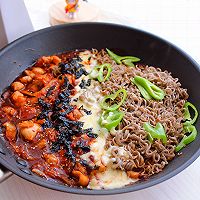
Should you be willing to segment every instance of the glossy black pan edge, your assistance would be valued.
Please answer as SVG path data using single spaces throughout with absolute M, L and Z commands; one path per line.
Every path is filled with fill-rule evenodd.
M 165 170 L 169 167 L 173 168 L 174 170 L 164 176 L 160 176 L 162 172 L 154 176 L 148 180 L 139 182 L 130 186 L 125 187 L 116 189 L 106 190 L 92 190 L 77 188 L 72 188 L 65 186 L 56 184 L 31 174 L 30 176 L 28 169 L 23 170 L 23 167 L 13 167 L 14 165 L 9 162 L 9 158 L 7 158 L 2 154 L 0 152 L 0 163 L 3 165 L 15 174 L 33 183 L 52 189 L 59 191 L 67 192 L 76 194 L 95 195 L 110 195 L 130 192 L 137 191 L 142 189 L 147 188 L 162 182 L 178 174 L 196 160 L 200 154 L 200 147 L 190 158 L 183 162 L 183 164 L 177 168 L 172 165 L 167 166 Z M 200 69 L 198 64 L 188 55 L 180 49 L 167 41 L 160 38 L 149 33 L 143 31 L 128 27 L 120 25 L 105 23 L 75 23 L 77 24 L 62 25 L 51 27 L 34 32 L 22 37 L 8 45 L 7 47 L 3 48 L 0 52 L 0 62 L 2 58 L 6 52 L 11 50 L 22 42 L 38 36 L 41 34 L 47 33 L 55 30 L 64 29 L 68 29 L 74 27 L 80 29 L 84 27 L 88 27 L 92 28 L 96 27 L 116 29 L 121 29 L 125 31 L 130 31 L 145 35 L 146 37 L 150 37 L 154 40 L 158 41 L 166 45 L 182 57 L 189 63 L 193 66 L 193 70 L 198 74 L 199 78 Z M 3 149 L 7 154 L 7 150 L 8 151 L 4 145 Z M 187 153 L 188 147 L 184 149 L 184 153 Z M 192 143 L 190 147 L 192 150 Z M 10 158 L 13 156 L 9 154 Z M 3 75 L 1 73 L 0 77 Z M 56 53 L 58 52 L 53 52 Z

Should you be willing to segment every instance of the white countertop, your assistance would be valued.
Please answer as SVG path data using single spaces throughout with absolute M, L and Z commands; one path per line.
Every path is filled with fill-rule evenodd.
M 169 0 L 165 1 L 159 0 L 96 0 L 87 0 L 97 5 L 102 9 L 107 11 L 102 20 L 105 21 L 115 22 L 128 25 L 148 31 L 168 40 L 181 48 L 195 59 L 200 64 L 200 0 Z M 117 200 L 123 199 L 130 200 L 134 199 L 139 200 L 196 200 L 200 199 L 200 158 L 198 158 L 192 165 L 176 176 L 160 184 L 144 190 L 132 193 L 112 196 L 83 196 L 68 194 L 47 189 L 33 184 L 14 175 L 10 178 L 0 185 L 0 200 L 69 200 L 76 200 L 80 199 L 87 200 L 95 200 L 99 199 L 110 200 L 114 199 Z M 49 26 L 48 21 L 48 6 L 56 0 L 25 0 L 26 5 L 35 29 L 36 30 Z

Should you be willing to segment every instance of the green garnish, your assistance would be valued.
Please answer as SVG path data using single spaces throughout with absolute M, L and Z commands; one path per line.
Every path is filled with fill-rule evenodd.
M 194 141 L 197 135 L 197 131 L 194 125 L 188 125 L 184 127 L 185 134 L 186 133 L 190 133 L 188 136 L 184 135 L 184 136 L 178 145 L 176 146 L 175 151 L 177 152 L 181 150 L 183 148 L 188 144 Z
M 195 124 L 193 123 L 197 120 L 198 114 L 198 112 L 196 108 L 192 103 L 188 102 L 187 101 L 184 105 L 184 118 L 186 121 L 184 122 L 184 126 L 189 125 Z M 194 116 L 192 120 L 191 115 L 189 111 L 189 107 L 193 109 L 194 111 Z
M 132 83 L 133 83 L 137 86 L 141 93 L 143 97 L 147 100 L 149 100 L 153 98 L 153 99 L 157 100 L 161 100 L 163 99 L 165 95 L 164 91 L 159 88 L 159 87 L 152 83 L 148 80 L 139 76 L 135 76 L 133 80 L 132 78 Z
M 100 119 L 100 124 L 103 128 L 104 127 L 109 131 L 113 128 L 117 127 L 118 125 L 122 119 L 124 115 L 124 113 L 120 111 L 116 110 L 112 111 L 104 111 L 101 116 Z
M 103 82 L 109 79 L 111 72 L 112 71 L 111 64 L 107 63 L 106 63 L 104 64 L 103 64 L 99 66 L 95 66 L 91 73 L 90 72 L 90 77 L 96 79 L 100 82 Z M 104 70 L 107 69 L 107 72 L 104 78 Z
M 125 89 L 121 89 L 119 90 L 115 93 L 110 95 L 106 95 L 100 104 L 101 108 L 105 110 L 112 111 L 116 110 L 122 105 L 125 100 L 127 96 L 127 91 Z M 113 105 L 109 105 L 106 101 L 110 100 L 114 101 L 118 96 L 119 98 L 120 93 L 121 94 L 123 95 L 120 102 L 118 104 L 114 103 Z
M 187 120 L 183 123 L 183 127 L 185 134 L 187 133 L 191 133 L 188 136 L 184 135 L 184 136 L 180 142 L 176 147 L 175 149 L 176 151 L 177 152 L 181 150 L 183 148 L 188 144 L 194 141 L 197 135 L 197 131 L 194 125 L 193 125 L 196 121 L 198 117 L 198 112 L 196 108 L 192 103 L 188 102 L 187 101 L 184 105 L 184 119 Z M 192 119 L 189 109 L 189 107 L 193 109 L 194 111 L 194 116 Z
M 148 140 L 152 143 L 154 139 L 158 139 L 162 140 L 163 144 L 166 144 L 167 142 L 167 138 L 164 127 L 163 127 L 161 123 L 157 123 L 155 128 L 152 126 L 147 122 L 146 121 L 143 125 L 143 129 L 144 128 L 147 133 L 148 131 Z
M 126 65 L 127 66 L 132 67 L 136 66 L 134 64 L 134 62 L 136 62 L 140 61 L 140 59 L 136 57 L 132 56 L 120 56 L 114 53 L 108 49 L 106 48 L 107 51 L 109 56 L 118 64 L 122 64 L 122 63 Z

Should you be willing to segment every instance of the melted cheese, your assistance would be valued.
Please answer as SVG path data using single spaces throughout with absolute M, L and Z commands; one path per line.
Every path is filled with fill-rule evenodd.
M 95 142 L 91 144 L 90 148 L 90 152 L 86 154 L 82 155 L 82 158 L 88 161 L 89 165 L 91 163 L 90 156 L 92 155 L 96 165 L 98 166 L 102 164 L 102 158 L 105 154 L 106 152 L 104 147 L 106 142 L 106 139 L 108 134 L 106 130 L 100 128 L 100 131 L 98 132 L 98 136 L 95 141 Z
M 111 152 L 112 148 L 117 148 L 121 155 L 126 156 L 127 152 L 121 147 L 114 147 L 110 148 L 107 150 L 104 148 L 108 134 L 104 129 L 101 129 L 99 136 L 96 140 L 91 146 L 91 151 L 88 153 L 83 155 L 82 158 L 88 161 L 89 165 L 90 163 L 90 156 L 91 154 L 94 158 L 95 162 L 96 165 L 100 165 L 102 164 L 106 166 L 107 166 L 106 171 L 104 172 L 99 172 L 91 177 L 90 184 L 89 182 L 88 188 L 93 189 L 101 189 L 103 188 L 108 189 L 119 188 L 134 182 L 138 180 L 136 180 L 132 179 L 127 176 L 126 172 L 122 171 L 123 170 L 112 169 L 112 163 L 115 162 L 115 158 L 111 158 Z
M 110 167 L 109 166 L 105 172 L 100 172 L 95 175 L 95 177 L 94 175 L 90 181 L 88 188 L 95 189 L 102 189 L 102 188 L 106 189 L 110 189 L 122 187 L 129 184 L 134 182 L 133 179 L 132 179 L 128 177 L 127 176 L 126 172 L 125 172 L 121 170 L 115 170 Z
M 78 101 L 73 103 L 79 107 L 83 106 L 84 109 L 91 110 L 92 114 L 88 115 L 84 114 L 80 119 L 84 124 L 83 128 L 93 128 L 93 132 L 99 136 L 94 141 L 90 147 L 90 152 L 81 156 L 85 160 L 90 164 L 94 164 L 98 166 L 103 165 L 107 166 L 106 171 L 97 173 L 90 178 L 90 182 L 87 188 L 96 189 L 103 189 L 101 188 L 109 189 L 121 187 L 134 182 L 138 180 L 130 179 L 125 172 L 121 170 L 112 169 L 112 164 L 116 159 L 111 157 L 111 152 L 113 148 L 117 148 L 120 155 L 126 156 L 127 152 L 121 147 L 113 147 L 105 150 L 106 139 L 109 134 L 107 130 L 101 127 L 98 122 L 102 111 L 99 104 L 103 97 L 100 92 L 101 91 L 101 87 L 99 82 L 94 80 L 91 81 L 91 85 L 85 89 L 82 89 L 78 86 L 82 80 L 88 81 L 89 77 L 84 75 L 76 81 L 78 82 L 76 88 L 77 94 L 72 98 L 74 99 L 78 98 Z M 82 61 L 81 63 L 83 64 L 87 72 L 90 73 L 96 64 L 95 56 L 89 51 L 81 52 L 79 56 L 81 57 Z M 91 156 L 94 158 L 91 160 Z
M 83 108 L 89 111 L 90 110 L 92 114 L 91 115 L 87 115 L 83 112 L 82 111 L 83 117 L 81 117 L 80 121 L 84 122 L 84 124 L 83 128 L 85 129 L 89 128 L 93 128 L 93 132 L 97 134 L 99 133 L 100 129 L 99 123 L 98 123 L 101 113 L 101 109 L 99 105 L 99 101 L 101 98 L 100 94 L 100 90 L 95 90 L 95 87 L 99 86 L 100 88 L 99 84 L 93 84 L 97 81 L 92 81 L 90 86 L 86 89 L 80 89 L 79 85 L 78 87 L 77 85 L 76 88 L 77 94 L 72 98 L 74 99 L 78 98 L 79 99 L 78 101 L 73 103 L 73 104 L 78 106 L 79 107 L 83 106 Z M 83 77 L 82 80 L 87 80 L 87 77 Z

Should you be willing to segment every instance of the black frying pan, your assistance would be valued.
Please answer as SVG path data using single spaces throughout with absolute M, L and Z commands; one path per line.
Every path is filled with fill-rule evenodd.
M 188 88 L 191 103 L 192 101 L 200 112 L 200 92 L 199 88 L 200 84 L 200 70 L 198 64 L 194 62 L 191 58 L 179 49 L 171 44 L 153 35 L 128 27 L 117 25 L 101 23 L 75 23 L 77 24 L 64 25 L 47 28 L 30 34 L 21 38 L 5 47 L 0 53 L 0 93 L 6 87 L 25 69 L 36 59 L 42 55 L 49 55 L 75 49 L 108 48 L 121 55 L 134 55 L 142 59 L 142 63 L 160 67 L 163 70 L 171 71 L 173 76 L 179 78 L 184 88 Z M 1 135 L 0 140 L 0 163 L 12 172 L 25 179 L 42 186 L 53 189 L 66 192 L 82 194 L 114 194 L 134 191 L 146 188 L 159 183 L 168 179 L 179 173 L 193 162 L 197 158 L 200 153 L 200 135 L 198 135 L 195 141 L 182 150 L 183 154 L 171 161 L 167 167 L 160 173 L 145 181 L 140 181 L 131 186 L 109 190 L 92 190 L 73 188 L 51 182 L 41 178 L 31 173 L 25 162 L 16 159 L 12 152 L 10 152 L 5 141 Z M 198 119 L 196 127 L 200 133 L 200 124 Z

